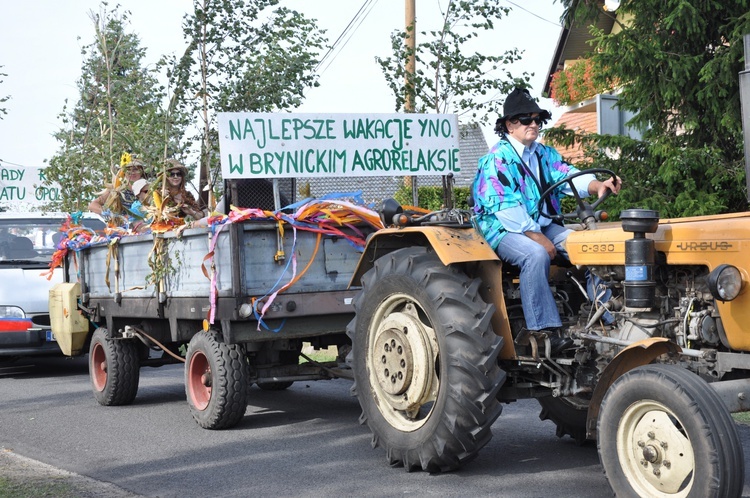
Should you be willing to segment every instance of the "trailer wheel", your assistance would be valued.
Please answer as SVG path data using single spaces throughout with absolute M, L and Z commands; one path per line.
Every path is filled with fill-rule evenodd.
M 556 424 L 556 435 L 561 438 L 568 434 L 575 440 L 577 444 L 581 445 L 586 442 L 586 425 L 589 402 L 585 399 L 574 396 L 568 397 L 559 397 L 548 396 L 537 399 L 542 408 L 539 417 L 542 420 L 549 420 Z
M 137 394 L 139 379 L 139 371 L 138 350 L 136 342 L 131 339 L 113 339 L 109 337 L 109 332 L 104 328 L 98 328 L 93 334 L 89 349 L 89 372 L 94 396 L 98 403 L 104 406 L 126 405 L 132 403 Z
M 362 278 L 363 289 L 354 302 L 356 314 L 346 330 L 353 343 L 352 351 L 355 383 L 353 387 L 363 410 L 360 423 L 366 423 L 373 433 L 372 446 L 384 447 L 389 465 L 404 465 L 407 470 L 445 471 L 454 469 L 475 457 L 492 436 L 490 428 L 503 409 L 495 397 L 506 377 L 498 365 L 497 358 L 503 340 L 494 334 L 490 321 L 495 309 L 480 299 L 478 292 L 479 280 L 470 278 L 457 269 L 444 266 L 433 253 L 422 246 L 397 250 L 377 260 L 372 268 Z
M 208 429 L 223 429 L 233 427 L 242 419 L 247 407 L 247 397 L 249 370 L 245 356 L 238 345 L 229 345 L 222 342 L 217 331 L 201 331 L 191 338 L 186 358 L 185 381 L 187 400 L 194 419 L 202 427 Z
M 686 369 L 673 365 L 654 364 L 638 367 L 624 374 L 613 383 L 602 402 L 598 426 L 598 446 L 600 459 L 611 486 L 617 496 L 683 497 L 729 497 L 740 496 L 744 482 L 744 456 L 735 423 L 716 392 L 704 381 Z

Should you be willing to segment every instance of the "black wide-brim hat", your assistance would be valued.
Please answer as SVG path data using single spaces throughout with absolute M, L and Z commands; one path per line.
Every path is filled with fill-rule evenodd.
M 498 120 L 498 122 L 503 122 L 508 119 L 518 115 L 527 114 L 538 113 L 541 118 L 545 121 L 551 119 L 551 112 L 541 109 L 537 103 L 530 94 L 528 90 L 520 88 L 516 88 L 506 97 L 503 107 L 503 115 Z

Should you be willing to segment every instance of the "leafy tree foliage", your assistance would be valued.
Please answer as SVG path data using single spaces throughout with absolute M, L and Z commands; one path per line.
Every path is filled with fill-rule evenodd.
M 445 201 L 443 187 L 435 186 L 419 186 L 418 191 L 419 207 L 431 211 L 435 211 L 445 208 Z M 467 210 L 469 209 L 468 200 L 470 189 L 469 187 L 454 187 L 454 193 L 455 197 L 454 208 Z M 394 193 L 393 198 L 403 206 L 410 206 L 412 203 L 412 192 L 410 187 L 403 185 Z
M 496 47 L 487 47 L 493 55 L 485 55 L 471 49 L 481 43 L 481 33 L 491 31 L 495 28 L 495 21 L 508 14 L 510 8 L 499 6 L 492 0 L 470 1 L 458 1 L 450 0 L 443 14 L 443 23 L 439 30 L 417 32 L 415 50 L 408 47 L 407 39 L 413 35 L 413 28 L 403 31 L 396 31 L 391 35 L 393 55 L 385 58 L 376 58 L 395 97 L 395 111 L 402 111 L 408 98 L 413 99 L 415 112 L 457 113 L 461 116 L 469 112 L 471 118 L 486 123 L 488 119 L 487 112 L 495 110 L 497 98 L 507 95 L 516 86 L 526 86 L 530 78 L 525 72 L 521 78 L 514 78 L 505 66 L 519 59 L 522 53 L 515 49 L 509 49 L 503 52 Z M 406 62 L 412 55 L 415 59 L 416 70 L 412 73 L 407 71 Z
M 626 184 L 614 203 L 616 208 L 640 207 L 657 209 L 663 217 L 671 217 L 732 212 L 746 209 L 744 160 L 738 73 L 743 69 L 743 34 L 750 31 L 750 12 L 745 1 L 738 0 L 695 2 L 684 0 L 624 0 L 617 13 L 630 19 L 619 32 L 610 35 L 593 29 L 592 61 L 599 69 L 598 73 L 611 88 L 620 87 L 619 108 L 639 113 L 629 124 L 643 130 L 643 140 L 634 140 L 620 136 L 582 135 L 570 130 L 548 130 L 547 138 L 560 144 L 582 143 L 589 159 L 598 167 L 607 167 L 619 171 Z M 594 16 L 605 15 L 593 0 L 561 0 L 567 9 L 564 17 L 567 22 L 588 25 Z
M 292 108 L 300 105 L 305 88 L 318 85 L 313 70 L 325 42 L 324 32 L 318 29 L 314 21 L 293 10 L 277 6 L 280 0 L 193 0 L 193 11 L 185 16 L 183 22 L 183 33 L 188 46 L 183 56 L 177 62 L 170 75 L 175 87 L 175 103 L 200 122 L 200 133 L 190 142 L 200 144 L 200 190 L 209 182 L 209 171 L 218 171 L 218 146 L 216 120 L 216 112 L 248 111 L 265 112 Z
M 4 107 L 0 107 L 0 119 L 3 119 L 3 116 L 7 114 L 7 109 Z M 0 97 L 0 104 L 7 102 L 10 98 L 10 96 L 3 96 L 5 97 Z M 7 74 L 5 73 L 0 73 L 0 77 L 7 76 Z M 0 83 L 4 82 L 0 79 Z M 4 66 L 0 66 L 1 69 Z
M 183 126 L 173 120 L 162 107 L 165 91 L 156 78 L 157 68 L 147 69 L 141 64 L 146 52 L 136 35 L 126 31 L 130 13 L 106 10 L 105 3 L 100 12 L 90 14 L 95 27 L 96 39 L 81 50 L 84 58 L 81 76 L 77 83 L 80 95 L 79 100 L 70 108 L 67 101 L 60 116 L 64 127 L 54 134 L 61 147 L 45 169 L 46 179 L 60 183 L 62 190 L 62 201 L 47 207 L 54 210 L 73 211 L 85 209 L 90 201 L 112 178 L 122 152 L 131 151 L 149 165 L 160 163 L 166 157 L 178 153 Z

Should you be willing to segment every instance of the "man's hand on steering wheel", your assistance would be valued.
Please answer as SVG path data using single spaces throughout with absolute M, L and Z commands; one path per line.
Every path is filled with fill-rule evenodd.
M 620 191 L 622 184 L 621 178 L 614 174 L 604 181 L 594 180 L 589 185 L 588 190 L 591 195 L 596 195 L 600 198 L 609 192 L 616 194 Z
M 612 193 L 618 193 L 622 184 L 620 177 L 610 170 L 601 168 L 595 168 L 577 172 L 566 177 L 547 188 L 541 195 L 537 205 L 540 215 L 546 217 L 561 221 L 564 219 L 578 219 L 590 229 L 595 228 L 595 209 Z M 546 198 L 552 195 L 557 188 L 564 183 L 569 184 L 577 205 L 577 212 L 550 216 L 543 212 L 543 206 Z M 606 174 L 609 178 L 603 182 L 597 179 L 590 182 L 588 188 L 589 194 L 598 194 L 598 199 L 594 202 L 590 204 L 580 197 L 575 187 L 573 180 L 581 176 L 595 173 Z

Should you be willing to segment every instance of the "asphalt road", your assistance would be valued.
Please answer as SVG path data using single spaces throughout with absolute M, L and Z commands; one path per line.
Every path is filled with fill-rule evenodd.
M 224 431 L 206 431 L 193 422 L 185 400 L 181 366 L 142 369 L 139 393 L 133 405 L 124 407 L 102 407 L 95 402 L 90 390 L 85 360 L 35 359 L 0 369 L 0 447 L 31 459 L 115 485 L 131 493 L 152 497 L 258 496 L 431 496 L 594 497 L 611 496 L 593 444 L 578 446 L 569 438 L 557 439 L 553 423 L 538 420 L 538 403 L 527 400 L 507 405 L 493 428 L 494 437 L 476 459 L 458 471 L 446 474 L 410 473 L 387 465 L 383 449 L 371 449 L 369 429 L 358 424 L 360 410 L 357 400 L 349 395 L 350 382 L 344 380 L 297 383 L 284 392 L 268 392 L 253 388 L 246 416 L 237 427 Z M 746 455 L 750 455 L 750 427 L 739 426 Z M 746 458 L 745 496 L 750 496 L 750 467 Z

